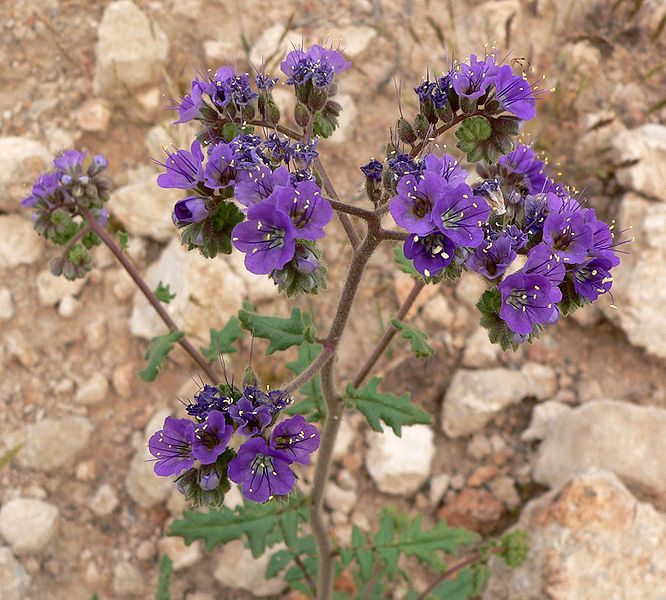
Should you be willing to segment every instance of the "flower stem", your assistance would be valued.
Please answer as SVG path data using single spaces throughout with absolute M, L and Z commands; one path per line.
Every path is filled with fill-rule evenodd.
M 168 328 L 172 331 L 179 331 L 178 326 L 152 291 L 145 282 L 136 268 L 115 242 L 103 226 L 98 223 L 90 211 L 81 208 L 82 215 L 87 221 L 91 230 L 102 240 L 126 271 Z M 212 383 L 217 383 L 219 379 L 211 366 L 187 339 L 183 337 L 178 342 L 206 374 Z
M 390 324 L 384 332 L 382 337 L 370 356 L 354 378 L 352 385 L 357 388 L 364 380 L 386 349 L 398 330 L 391 324 Z M 421 291 L 425 286 L 424 280 L 420 278 L 415 281 L 412 289 L 407 297 L 397 312 L 395 319 L 402 321 L 405 317 L 416 300 Z

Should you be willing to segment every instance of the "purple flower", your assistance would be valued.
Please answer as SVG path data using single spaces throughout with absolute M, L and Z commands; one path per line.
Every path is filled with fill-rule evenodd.
M 488 205 L 482 197 L 474 195 L 470 187 L 465 184 L 461 184 L 454 188 L 448 188 L 445 193 L 440 196 L 433 209 L 434 221 L 437 227 L 455 243 L 464 246 L 473 248 L 481 244 L 484 238 L 483 224 L 487 221 L 490 211 Z
M 342 72 L 351 66 L 351 62 L 345 60 L 343 54 L 333 49 L 327 49 L 314 44 L 307 52 L 302 49 L 297 49 L 289 53 L 280 66 L 283 73 L 288 76 L 287 85 L 302 85 L 311 79 L 315 87 L 322 89 L 329 86 L 335 74 Z
M 415 161 L 409 154 L 401 153 L 388 160 L 388 168 L 392 173 L 394 181 L 399 181 L 404 175 L 412 175 L 417 177 L 423 172 L 423 166 Z
M 610 260 L 603 258 L 594 258 L 577 267 L 574 273 L 574 286 L 577 293 L 582 296 L 591 301 L 597 300 L 598 296 L 602 294 L 608 293 L 612 286 L 613 278 L 610 271 L 613 266 Z
M 456 244 L 440 232 L 436 230 L 424 236 L 415 235 L 411 235 L 405 240 L 404 247 L 404 253 L 407 258 L 413 261 L 414 267 L 417 271 L 426 277 L 435 277 L 446 267 L 452 262 L 456 249 Z
M 484 60 L 478 60 L 475 55 L 470 55 L 470 65 L 464 63 L 454 70 L 451 76 L 452 85 L 455 91 L 459 96 L 467 98 L 471 100 L 477 99 L 484 95 L 492 83 L 497 70 L 495 63 L 494 57 L 490 56 Z
M 594 209 L 584 209 L 583 213 L 586 224 L 591 228 L 593 236 L 592 240 L 592 244 L 588 252 L 591 256 L 596 257 L 603 258 L 610 261 L 612 267 L 620 265 L 620 260 L 614 250 L 616 244 L 613 231 L 615 225 L 610 226 L 606 223 L 597 219 Z
M 195 426 L 193 422 L 187 419 L 176 419 L 169 416 L 164 421 L 163 428 L 152 435 L 148 443 L 149 452 L 156 458 L 154 469 L 155 473 L 160 476 L 176 475 L 192 467 L 194 463 L 194 459 L 192 455 L 192 446 L 194 439 L 194 432 Z
M 279 187 L 267 201 L 273 204 L 281 211 L 285 212 L 290 216 L 298 238 L 308 240 L 315 240 L 325 236 L 324 228 L 333 216 L 333 210 L 327 199 L 322 196 L 320 188 L 313 181 L 305 181 L 297 184 L 295 188 L 287 187 Z
M 280 163 L 281 162 L 288 163 L 292 156 L 292 148 L 288 138 L 281 139 L 277 133 L 271 133 L 263 142 L 264 148 L 268 149 L 270 154 L 270 159 L 274 162 Z
M 74 150 L 67 150 L 54 159 L 53 164 L 57 170 L 66 171 L 74 170 L 78 167 L 81 167 L 87 153 Z
M 232 419 L 239 425 L 238 430 L 238 434 L 248 437 L 260 435 L 272 420 L 272 413 L 269 407 L 264 404 L 254 403 L 245 396 L 239 399 L 237 403 L 230 406 L 228 412 Z
M 515 150 L 506 155 L 500 157 L 498 161 L 500 165 L 510 172 L 521 175 L 525 178 L 529 194 L 539 194 L 548 191 L 553 184 L 552 180 L 545 174 L 545 165 L 536 155 L 534 151 L 531 147 L 522 144 L 517 146 Z
M 220 391 L 217 387 L 206 384 L 194 395 L 195 402 L 191 402 L 185 407 L 188 414 L 195 417 L 200 421 L 203 421 L 211 411 L 218 411 L 225 413 L 232 402 L 230 398 L 221 395 Z
M 248 220 L 235 226 L 232 232 L 232 243 L 239 250 L 246 253 L 245 262 L 246 268 L 251 272 L 257 274 L 267 274 L 276 269 L 281 269 L 294 256 L 296 231 L 288 214 L 269 203 L 260 203 L 249 208 L 247 214 Z
M 514 75 L 511 67 L 506 65 L 500 67 L 494 79 L 496 98 L 502 108 L 507 111 L 524 120 L 531 120 L 536 114 L 536 100 L 530 83 L 523 77 L 519 75 Z
M 293 462 L 297 462 L 303 464 L 309 464 L 310 458 L 310 454 L 318 449 L 320 441 L 320 435 L 318 429 L 313 425 L 308 423 L 302 415 L 297 415 L 279 423 L 273 430 L 271 437 L 270 446 L 275 449 L 284 451 L 290 457 Z
M 190 93 L 185 95 L 182 100 L 174 108 L 178 110 L 179 118 L 174 124 L 186 123 L 199 117 L 201 109 L 205 107 L 202 95 L 203 92 L 210 93 L 212 90 L 207 82 L 202 82 L 196 77 L 191 84 L 191 89 Z
M 175 203 L 172 219 L 175 225 L 179 226 L 192 223 L 197 223 L 206 219 L 208 215 L 205 200 L 197 196 L 190 196 Z
M 467 172 L 460 167 L 460 163 L 452 155 L 444 154 L 441 158 L 432 153 L 424 157 L 423 161 L 425 165 L 425 171 L 435 173 L 441 176 L 452 187 L 465 183 Z
M 287 168 L 283 166 L 272 172 L 269 167 L 263 165 L 259 165 L 252 169 L 238 171 L 234 193 L 237 200 L 242 204 L 249 207 L 262 201 L 269 197 L 279 186 L 288 186 L 290 182 L 289 172 Z
M 198 425 L 194 431 L 194 436 L 192 444 L 192 454 L 200 463 L 205 465 L 214 463 L 217 459 L 227 448 L 229 442 L 233 434 L 233 426 L 228 424 L 223 413 L 216 410 L 211 410 L 208 414 L 204 423 Z
M 276 78 L 272 78 L 267 74 L 262 71 L 257 73 L 255 77 L 255 84 L 258 89 L 267 92 L 271 92 L 274 88 L 278 80 Z
M 545 220 L 543 230 L 543 241 L 564 261 L 572 264 L 583 263 L 592 244 L 593 236 L 592 229 L 585 224 L 583 215 L 579 212 L 563 212 L 561 213 L 549 213 Z
M 249 73 L 245 73 L 240 75 L 235 75 L 227 79 L 222 85 L 225 89 L 225 96 L 233 101 L 237 107 L 241 108 L 246 106 L 256 99 L 259 94 L 252 90 L 250 86 Z
M 397 195 L 391 198 L 389 206 L 390 212 L 397 224 L 414 234 L 425 235 L 432 231 L 435 227 L 435 221 L 433 215 L 433 208 L 438 200 L 443 197 L 448 188 L 444 178 L 433 172 L 426 171 L 418 179 L 412 175 L 406 175 L 401 178 L 397 186 Z
M 194 140 L 191 146 L 191 151 L 179 149 L 174 152 L 169 154 L 163 166 L 166 168 L 166 173 L 159 174 L 157 181 L 159 187 L 164 188 L 187 189 L 193 188 L 204 181 L 203 157 L 204 158 L 200 142 Z
M 418 86 L 414 88 L 414 91 L 417 95 L 421 104 L 431 99 L 433 90 L 436 88 L 436 83 L 426 79 Z
M 543 229 L 543 225 L 546 217 L 547 206 L 547 202 L 544 194 L 539 194 L 535 195 L 530 195 L 525 198 L 523 203 L 524 223 L 524 229 L 528 235 L 534 235 Z
M 230 145 L 233 150 L 233 166 L 239 169 L 248 169 L 253 168 L 265 162 L 261 154 L 262 139 L 258 136 L 249 134 L 239 135 L 230 142 Z
M 306 246 L 302 244 L 297 244 L 293 261 L 296 268 L 300 273 L 309 274 L 314 273 L 320 265 L 319 260 L 314 252 Z
M 377 160 L 373 158 L 369 162 L 359 168 L 365 176 L 365 177 L 377 183 L 381 181 L 383 169 L 382 163 Z
M 235 154 L 231 144 L 219 143 L 210 150 L 204 173 L 206 186 L 212 189 L 223 189 L 228 187 L 234 185 L 236 174 Z
M 450 73 L 437 79 L 437 86 L 432 90 L 431 97 L 435 108 L 443 108 L 448 102 L 450 90 L 452 86 L 452 79 Z
M 297 142 L 291 146 L 291 155 L 293 158 L 301 160 L 303 163 L 308 164 L 312 162 L 319 154 L 317 150 L 317 139 L 314 139 L 312 142 L 308 143 Z
M 56 172 L 46 172 L 39 176 L 33 185 L 32 193 L 21 201 L 21 206 L 32 208 L 41 201 L 46 201 L 56 193 L 56 191 L 60 189 L 60 175 Z
M 541 275 L 527 274 L 523 272 L 518 272 L 506 277 L 498 286 L 502 299 L 500 311 L 500 317 L 514 333 L 526 335 L 532 332 L 534 326 L 540 324 L 549 324 L 556 321 L 559 314 L 556 304 L 562 297 L 561 292 L 557 286 L 552 285 L 548 279 Z
M 527 245 L 528 239 L 528 235 L 515 225 L 510 225 L 504 231 L 505 235 L 509 237 L 511 241 L 512 248 L 517 251 L 523 249 Z
M 528 253 L 527 260 L 523 269 L 526 274 L 533 275 L 541 275 L 545 277 L 554 285 L 559 285 L 564 279 L 566 270 L 565 264 L 561 259 L 546 243 L 542 242 L 531 248 Z
M 315 181 L 313 174 L 306 170 L 295 170 L 290 172 L 289 177 L 290 185 L 295 186 L 304 181 Z
M 271 448 L 263 438 L 257 437 L 249 440 L 240 446 L 237 456 L 230 461 L 227 473 L 230 480 L 241 485 L 243 495 L 250 500 L 261 503 L 271 500 L 274 496 L 288 494 L 294 486 L 296 478 L 290 467 L 290 460 L 285 452 Z
M 197 481 L 199 486 L 202 490 L 211 491 L 217 488 L 221 482 L 221 478 L 219 472 L 214 464 L 210 464 L 206 465 L 202 465 L 197 471 Z
M 512 246 L 512 239 L 507 236 L 503 236 L 497 239 L 485 242 L 476 248 L 475 252 L 468 258 L 467 265 L 470 269 L 483 275 L 487 278 L 491 280 L 498 278 L 503 274 L 515 259 L 517 255 Z

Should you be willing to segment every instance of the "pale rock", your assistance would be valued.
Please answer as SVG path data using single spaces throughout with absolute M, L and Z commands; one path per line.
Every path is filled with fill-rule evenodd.
M 145 429 L 142 444 L 137 450 L 130 464 L 130 468 L 125 481 L 126 490 L 132 499 L 141 507 L 148 508 L 167 500 L 173 488 L 173 483 L 170 478 L 157 476 L 154 472 L 153 458 L 148 449 L 148 440 L 154 433 L 162 428 L 165 418 L 170 415 L 170 411 L 163 409 L 159 409 L 148 423 Z
M 334 460 L 340 460 L 347 456 L 354 441 L 356 435 L 356 431 L 349 422 L 349 419 L 342 417 L 342 419 L 335 442 L 333 452 L 333 456 Z
M 521 499 L 516 489 L 514 480 L 508 476 L 501 476 L 492 480 L 489 485 L 490 490 L 494 497 L 503 502 L 509 510 L 514 510 L 520 505 Z
M 365 461 L 368 472 L 380 491 L 389 494 L 411 496 L 423 485 L 430 474 L 431 463 L 435 453 L 434 436 L 431 428 L 425 425 L 412 425 L 403 428 L 401 437 L 386 429 L 382 435 L 375 432 L 369 432 L 367 437 L 369 446 Z
M 35 367 L 39 362 L 39 356 L 28 341 L 21 331 L 12 331 L 4 334 L 5 347 L 8 356 L 15 358 L 19 361 L 21 365 L 29 369 Z
M 207 64 L 216 66 L 224 63 L 226 57 L 232 55 L 236 48 L 236 44 L 230 40 L 221 39 L 219 40 L 206 40 L 203 44 L 204 53 Z
M 428 494 L 428 498 L 432 506 L 436 507 L 440 503 L 449 487 L 451 479 L 450 474 L 442 473 L 431 477 Z
M 115 216 L 121 221 L 128 232 L 135 236 L 147 236 L 159 241 L 168 241 L 177 234 L 171 218 L 171 212 L 176 201 L 182 198 L 182 191 L 159 188 L 156 182 L 157 173 L 150 167 L 140 167 L 128 173 L 128 183 L 112 192 L 110 200 L 110 206 Z
M 548 366 L 533 362 L 527 362 L 522 366 L 521 371 L 526 378 L 532 395 L 540 399 L 547 399 L 551 398 L 557 393 L 558 387 L 557 375 L 554 369 Z
M 273 92 L 273 98 L 281 114 L 282 118 L 293 118 L 293 113 L 296 101 L 294 94 L 287 86 L 283 87 L 276 87 Z
M 471 438 L 466 449 L 468 454 L 475 460 L 480 460 L 491 453 L 493 450 L 491 442 L 486 435 L 481 432 L 476 432 Z
M 595 302 L 590 304 L 587 304 L 571 313 L 571 318 L 578 323 L 581 327 L 592 327 L 600 323 L 604 320 L 604 315 Z
M 345 514 L 350 514 L 355 507 L 358 501 L 357 493 L 352 490 L 346 490 L 339 486 L 333 482 L 329 482 L 326 487 L 325 500 L 326 505 L 332 510 L 337 512 L 341 512 Z
M 48 144 L 48 148 L 52 154 L 52 156 L 61 152 L 65 149 L 71 148 L 75 146 L 78 136 L 67 130 L 51 125 L 44 125 L 44 136 Z
M 666 304 L 666 287 L 661 283 L 666 277 L 666 203 L 649 201 L 633 193 L 626 193 L 622 199 L 619 217 L 619 225 L 623 228 L 631 226 L 635 230 L 619 239 L 628 239 L 630 235 L 635 239 L 629 246 L 629 252 L 622 255 L 622 263 L 613 270 L 614 281 L 612 290 L 617 310 L 608 298 L 602 298 L 598 303 L 606 317 L 621 327 L 633 345 L 644 347 L 648 353 L 666 359 L 666 319 L 664 319 L 662 307 Z
M 157 553 L 157 549 L 156 545 L 153 541 L 149 540 L 143 540 L 138 546 L 136 550 L 136 556 L 138 560 L 143 561 L 147 561 L 151 560 L 155 557 Z
M 32 264 L 38 261 L 43 255 L 44 241 L 35 232 L 31 221 L 19 215 L 7 214 L 0 214 L 0 270 L 13 268 L 23 264 Z
M 117 0 L 107 6 L 98 29 L 98 40 L 96 48 L 96 61 L 93 88 L 95 92 L 121 97 L 127 94 L 127 88 L 136 89 L 156 81 L 160 76 L 167 58 L 169 45 L 167 37 L 163 30 L 150 21 L 144 12 L 132 0 Z
M 167 103 L 163 93 L 160 88 L 154 87 L 138 94 L 137 95 L 137 99 L 140 106 L 148 112 L 153 112 L 160 108 L 164 108 Z
M 370 43 L 377 35 L 377 30 L 372 27 L 360 25 L 352 25 L 344 27 L 326 31 L 326 37 L 334 48 L 340 48 L 346 58 L 353 58 L 363 53 L 368 47 Z
M 77 403 L 86 405 L 97 404 L 105 399 L 109 390 L 109 383 L 107 378 L 100 372 L 95 372 L 90 378 L 79 386 L 75 399 Z
M 341 144 L 346 142 L 353 137 L 353 135 L 358 117 L 358 110 L 354 98 L 348 94 L 340 94 L 334 98 L 342 107 L 341 112 L 338 118 L 338 126 L 329 140 L 331 144 Z
M 121 562 L 116 564 L 113 570 L 112 588 L 115 593 L 122 597 L 129 597 L 140 596 L 145 597 L 145 578 L 143 573 L 135 566 L 128 562 Z
M 491 343 L 489 339 L 487 330 L 481 327 L 477 327 L 471 335 L 467 339 L 462 360 L 462 365 L 466 367 L 475 368 L 480 368 L 497 365 L 500 353 L 500 348 L 498 344 Z
M 273 554 L 285 547 L 281 544 L 275 545 L 267 549 L 263 555 L 256 559 L 252 556 L 250 549 L 240 540 L 234 540 L 225 544 L 217 554 L 216 558 L 218 565 L 213 574 L 215 579 L 222 585 L 234 589 L 244 590 L 258 597 L 263 597 L 281 594 L 287 588 L 287 583 L 281 578 L 265 579 L 264 574 Z
M 616 158 L 618 163 L 637 160 L 636 164 L 618 170 L 616 176 L 619 183 L 626 188 L 647 196 L 666 202 L 666 126 L 654 123 L 647 123 L 635 129 L 625 131 L 616 137 L 613 142 Z
M 195 564 L 201 560 L 203 554 L 200 541 L 196 540 L 191 545 L 186 545 L 183 539 L 179 537 L 163 537 L 158 544 L 160 554 L 169 556 L 173 563 L 173 571 L 180 571 Z
M 3 287 L 0 290 L 0 321 L 8 321 L 13 317 L 14 313 L 14 309 L 12 297 L 9 288 Z
M 16 555 L 21 555 L 37 553 L 44 549 L 55 534 L 57 528 L 59 512 L 55 506 L 41 500 L 36 499 L 16 498 L 3 504 L 0 510 L 0 534 L 10 546 Z
M 21 137 L 0 137 L 0 211 L 17 212 L 23 209 L 19 203 L 30 192 L 33 182 L 43 171 L 47 170 L 53 157 L 50 151 L 42 144 L 36 141 Z
M 163 251 L 159 259 L 147 269 L 146 280 L 151 289 L 155 288 L 160 280 L 169 286 L 176 297 L 165 307 L 181 328 L 191 334 L 200 342 L 208 344 L 210 327 L 222 327 L 242 306 L 244 300 L 249 299 L 257 303 L 277 297 L 276 286 L 266 277 L 258 277 L 246 271 L 243 262 L 243 254 L 236 252 L 209 261 L 195 252 L 188 252 L 175 238 Z M 133 335 L 148 339 L 166 332 L 164 324 L 141 294 L 137 291 L 130 320 L 130 329 Z
M 182 516 L 184 511 L 188 509 L 188 502 L 184 495 L 174 485 L 173 487 L 166 504 L 167 509 L 172 517 L 179 518 Z M 225 499 L 225 506 L 226 504 L 226 497 Z
M 119 500 L 115 491 L 111 485 L 105 483 L 100 486 L 90 502 L 90 507 L 94 514 L 101 517 L 110 515 L 119 506 Z
M 594 470 L 576 477 L 561 487 L 530 502 L 523 511 L 515 528 L 527 531 L 529 538 L 529 552 L 523 565 L 515 569 L 508 569 L 501 559 L 492 558 L 490 583 L 483 598 L 489 600 L 514 598 L 524 600 L 612 600 L 630 599 L 661 600 L 666 586 L 666 516 L 658 512 L 650 504 L 638 502 L 612 473 Z
M 37 292 L 40 303 L 44 306 L 54 306 L 67 296 L 76 296 L 81 290 L 85 283 L 86 279 L 78 279 L 70 281 L 61 276 L 56 277 L 48 270 L 42 270 L 37 276 L 36 280 Z
M 98 98 L 92 98 L 88 100 L 77 110 L 76 115 L 79 126 L 85 131 L 92 132 L 101 132 L 106 130 L 109 124 L 111 116 L 111 111 L 107 102 Z
M 77 455 L 86 448 L 94 428 L 92 424 L 87 418 L 78 416 L 68 416 L 63 418 L 53 419 L 45 419 L 26 427 L 16 435 L 16 443 L 24 444 L 16 457 L 20 466 L 31 469 L 48 472 L 58 468 L 71 466 Z
M 132 383 L 136 376 L 136 368 L 134 363 L 126 363 L 119 366 L 113 371 L 112 378 L 113 389 L 123 398 L 130 398 L 132 391 Z
M 464 12 L 460 21 L 455 28 L 455 35 L 458 43 L 456 47 L 465 56 L 472 53 L 479 54 L 479 50 L 490 43 L 495 43 L 501 48 L 508 46 L 507 33 L 509 29 L 513 32 L 520 31 L 523 20 L 520 0 L 491 0 L 475 6 L 475 10 Z
M 531 389 L 529 379 L 521 372 L 500 368 L 472 370 L 459 369 L 455 372 L 445 396 L 442 413 L 443 430 L 450 437 L 455 438 L 470 434 L 480 430 L 495 416 L 505 408 L 518 402 L 529 394 L 539 396 L 539 389 Z
M 538 482 L 555 488 L 573 476 L 593 467 L 613 472 L 627 484 L 663 496 L 666 492 L 666 449 L 664 434 L 666 427 L 666 410 L 657 407 L 641 406 L 610 400 L 599 400 L 590 402 L 559 417 L 551 433 L 547 436 L 539 449 L 534 469 L 534 479 Z
M 394 289 L 397 300 L 399 304 L 403 304 L 411 292 L 414 286 L 414 278 L 407 274 L 402 272 L 396 271 L 393 278 Z M 430 301 L 440 295 L 437 286 L 426 286 L 421 292 L 414 303 L 408 314 L 412 313 L 427 305 Z
M 452 326 L 455 320 L 455 314 L 448 299 L 440 294 L 432 296 L 424 306 L 421 313 L 424 319 L 433 323 L 440 325 L 444 328 L 447 329 Z
M 626 131 L 626 127 L 613 111 L 601 111 L 596 113 L 589 113 L 585 115 L 584 122 L 585 131 L 576 145 L 575 151 L 575 155 L 578 160 L 582 162 L 588 162 L 591 157 L 604 156 L 614 154 L 613 143 L 616 137 Z
M 532 412 L 530 424 L 522 433 L 520 437 L 522 441 L 535 441 L 542 440 L 548 436 L 552 431 L 558 419 L 563 415 L 571 411 L 571 407 L 555 400 L 551 400 L 535 406 Z
M 22 600 L 27 582 L 27 577 L 23 568 L 16 560 L 8 547 L 0 546 L 0 597 L 4 600 Z
M 96 479 L 98 473 L 97 464 L 95 460 L 88 460 L 80 462 L 76 467 L 75 472 L 76 478 L 81 481 L 90 482 Z
M 456 298 L 473 311 L 477 311 L 476 305 L 487 287 L 487 285 L 484 281 L 481 276 L 474 272 L 467 271 L 462 274 L 456 285 L 455 290 Z
M 598 71 L 601 58 L 601 52 L 594 44 L 586 40 L 566 44 L 562 49 L 562 63 L 565 65 L 572 65 L 576 73 L 581 73 L 585 75 L 591 75 Z
M 171 152 L 176 148 L 189 148 L 192 140 L 195 136 L 197 132 L 196 126 L 191 122 L 175 125 L 171 121 L 153 126 L 149 129 L 145 137 L 144 143 L 150 156 L 155 160 L 165 161 L 167 151 Z
M 91 320 L 85 327 L 85 334 L 86 344 L 90 350 L 100 350 L 106 344 L 107 324 L 107 317 L 98 317 Z
M 277 22 L 263 32 L 255 42 L 252 47 L 250 53 L 250 64 L 259 65 L 272 58 L 272 61 L 278 60 L 282 60 L 285 55 L 295 48 L 301 47 L 302 43 L 302 34 L 297 31 L 291 30 L 287 32 L 286 27 L 281 23 Z
M 81 305 L 81 304 L 77 299 L 69 295 L 62 298 L 58 305 L 58 314 L 62 317 L 67 319 L 72 317 L 76 312 Z

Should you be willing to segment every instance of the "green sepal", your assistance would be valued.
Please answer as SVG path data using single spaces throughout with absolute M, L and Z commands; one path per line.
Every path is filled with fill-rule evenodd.
M 172 331 L 167 334 L 152 338 L 144 357 L 148 362 L 147 366 L 138 374 L 143 381 L 153 381 L 157 376 L 159 371 L 163 366 L 167 356 L 177 342 L 184 337 L 185 333 L 178 331 Z
M 317 111 L 314 116 L 313 123 L 313 133 L 323 138 L 327 138 L 332 135 L 337 125 L 337 120 L 335 119 L 330 120 L 325 117 L 322 111 Z
M 232 316 L 224 327 L 217 330 L 210 328 L 210 344 L 206 347 L 200 347 L 201 353 L 207 360 L 211 362 L 217 359 L 221 354 L 229 354 L 239 351 L 232 344 L 243 337 L 239 320 L 236 316 Z
M 232 250 L 231 239 L 231 233 L 235 225 L 243 221 L 245 217 L 234 203 L 226 200 L 219 200 L 205 221 L 188 225 L 181 229 L 181 242 L 191 250 L 196 248 L 205 258 L 212 258 L 221 253 L 230 254 Z M 231 187 L 226 193 L 233 193 Z M 199 240 L 203 241 L 200 245 Z
M 402 333 L 402 337 L 410 341 L 411 343 L 411 349 L 417 358 L 426 358 L 430 356 L 434 353 L 434 350 L 426 341 L 428 337 L 425 333 L 407 324 L 396 319 L 391 320 L 391 324 Z
M 365 416 L 371 428 L 377 432 L 383 432 L 382 422 L 393 430 L 396 435 L 400 436 L 402 426 L 417 424 L 432 424 L 432 418 L 429 414 L 411 402 L 411 395 L 406 392 L 399 396 L 389 393 L 380 392 L 377 388 L 382 379 L 379 377 L 375 377 L 362 388 L 354 388 L 351 383 L 346 386 L 346 399 Z

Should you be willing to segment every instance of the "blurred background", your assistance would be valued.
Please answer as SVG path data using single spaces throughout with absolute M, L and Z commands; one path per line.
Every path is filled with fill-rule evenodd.
M 275 75 L 282 55 L 294 45 L 328 42 L 344 49 L 354 68 L 340 76 L 341 127 L 319 148 L 340 195 L 348 202 L 364 202 L 363 179 L 357 167 L 382 153 L 400 106 L 407 116 L 419 109 L 413 89 L 427 72 L 442 72 L 451 54 L 461 59 L 495 45 L 547 90 L 522 138 L 548 155 L 554 178 L 583 191 L 590 205 L 634 239 L 618 270 L 612 294 L 549 330 L 537 344 L 506 355 L 488 343 L 474 308 L 484 285 L 471 273 L 456 284 L 428 288 L 409 318 L 428 333 L 437 353 L 426 361 L 414 359 L 398 337 L 379 367 L 386 391 L 407 392 L 434 416 L 435 427 L 407 431 L 403 439 L 373 434 L 359 416 L 350 415 L 343 426 L 327 501 L 331 530 L 341 543 L 349 539 L 352 522 L 367 530 L 375 527 L 379 507 L 390 504 L 433 521 L 443 518 L 485 534 L 496 534 L 517 522 L 530 531 L 533 545 L 527 565 L 511 575 L 496 567 L 486 599 L 567 600 L 662 599 L 666 583 L 666 420 L 666 5 L 663 0 L 354 0 L 293 2 L 276 0 L 2 0 L 0 8 L 0 400 L 0 598 L 37 600 L 150 598 L 155 587 L 159 557 L 166 552 L 174 561 L 173 599 L 250 598 L 247 588 L 262 596 L 299 599 L 275 580 L 264 582 L 242 543 L 209 553 L 163 534 L 185 506 L 170 482 L 157 480 L 146 460 L 145 439 L 169 413 L 183 416 L 180 401 L 196 391 L 197 369 L 178 348 L 154 385 L 139 381 L 147 340 L 163 330 L 109 253 L 98 248 L 95 268 L 87 279 L 70 284 L 47 270 L 54 250 L 37 238 L 20 200 L 57 151 L 72 147 L 106 155 L 110 163 L 113 220 L 130 233 L 129 254 L 154 286 L 161 279 L 178 294 L 168 308 L 182 328 L 201 344 L 250 298 L 262 311 L 287 312 L 268 280 L 246 273 L 237 254 L 209 261 L 181 249 L 169 213 L 179 194 L 159 189 L 154 182 L 166 148 L 188 146 L 194 132 L 187 125 L 173 126 L 172 100 L 187 91 L 195 72 L 231 63 L 244 71 L 265 62 Z M 339 357 L 342 376 L 367 355 L 412 283 L 394 268 L 389 247 L 374 257 Z M 330 268 L 329 290 L 320 297 L 298 301 L 325 328 L 349 257 L 343 233 L 332 222 L 325 252 Z M 277 385 L 288 378 L 285 356 L 254 360 L 265 382 Z M 294 105 L 289 89 L 280 85 L 274 94 L 287 120 Z M 227 359 L 227 367 L 239 377 L 248 359 L 249 347 Z M 336 586 L 353 592 L 353 580 L 343 572 Z M 300 478 L 306 491 L 311 473 L 304 468 Z M 455 153 L 455 138 L 441 140 Z M 413 574 L 425 588 L 426 574 Z

